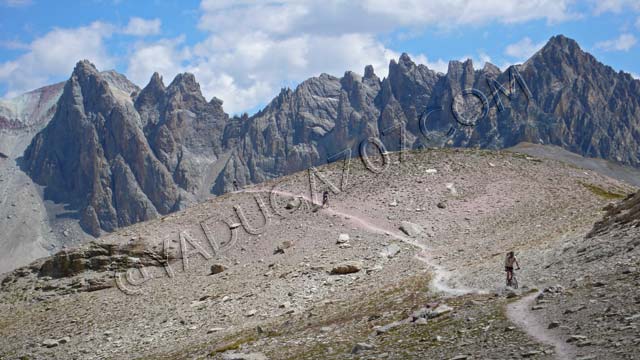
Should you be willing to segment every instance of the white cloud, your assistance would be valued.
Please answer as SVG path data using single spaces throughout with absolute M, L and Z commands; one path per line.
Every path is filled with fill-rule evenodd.
M 476 25 L 494 21 L 505 23 L 517 23 L 539 19 L 544 19 L 550 22 L 563 21 L 576 15 L 569 10 L 570 0 L 543 0 L 533 1 L 503 0 L 475 0 L 459 1 L 437 0 L 399 0 L 391 6 L 387 0 L 367 0 L 360 2 L 346 2 L 338 0 L 311 0 L 303 1 L 297 0 L 257 3 L 250 1 L 236 1 L 202 0 L 201 7 L 203 13 L 199 24 L 200 28 L 212 31 L 224 31 L 231 28 L 261 31 L 276 34 L 285 34 L 293 32 L 328 33 L 361 32 L 382 32 L 402 26 L 438 26 L 446 28 L 459 25 Z
M 417 55 L 410 55 L 414 62 L 426 65 L 430 69 L 442 73 L 446 73 L 448 69 L 448 64 L 449 62 L 440 58 L 434 61 L 429 60 L 426 55 L 421 54 Z
M 29 44 L 14 40 L 7 40 L 5 41 L 0 41 L 0 46 L 7 49 L 14 50 L 28 50 L 29 48 Z
M 129 79 L 140 86 L 145 86 L 148 82 L 154 72 L 158 72 L 163 75 L 166 84 L 172 80 L 178 73 L 185 71 L 181 63 L 189 57 L 188 49 L 179 47 L 185 39 L 181 37 L 174 39 L 163 39 L 153 43 L 141 43 L 137 44 L 133 53 L 129 55 L 128 65 L 126 74 Z
M 434 27 L 449 29 L 459 25 L 478 25 L 491 22 L 518 23 L 536 19 L 557 22 L 575 16 L 569 9 L 570 0 L 541 0 L 534 2 L 495 0 L 473 0 L 452 2 L 447 0 L 402 0 L 390 7 L 388 0 L 368 0 L 361 2 L 346 2 L 338 0 L 299 0 L 271 2 L 216 0 L 203 0 L 200 7 L 202 12 L 198 25 L 200 29 L 211 34 L 207 39 L 193 47 L 193 57 L 186 69 L 195 73 L 207 97 L 216 96 L 225 100 L 225 109 L 233 113 L 257 106 L 270 100 L 284 84 L 296 83 L 323 72 L 339 76 L 346 70 L 362 72 L 365 65 L 372 64 L 378 76 L 385 76 L 389 60 L 399 55 L 385 46 L 375 35 L 400 29 L 419 33 L 421 28 Z M 424 54 L 413 54 L 414 60 L 440 72 L 446 72 L 449 62 L 439 59 L 430 61 Z M 481 65 L 491 59 L 482 51 L 475 62 Z
M 627 33 L 623 33 L 618 38 L 599 42 L 595 43 L 595 48 L 600 49 L 606 51 L 628 51 L 636 44 L 637 40 L 634 35 Z
M 367 0 L 364 6 L 366 12 L 392 18 L 396 21 L 400 21 L 403 25 L 438 25 L 446 28 L 459 25 L 476 25 L 494 21 L 505 23 L 518 23 L 538 19 L 544 19 L 550 22 L 557 22 L 566 20 L 577 15 L 569 11 L 570 1 L 566 0 L 553 1 L 549 0 L 532 1 L 492 0 L 449 1 L 443 0 L 430 1 L 424 0 L 401 0 L 391 6 L 387 0 Z
M 534 43 L 529 37 L 525 37 L 515 43 L 509 44 L 505 49 L 505 54 L 514 58 L 520 61 L 524 61 L 545 45 L 545 42 Z
M 619 13 L 623 11 L 626 7 L 636 11 L 640 11 L 640 3 L 636 0 L 591 0 L 593 4 L 593 12 L 597 15 L 607 12 Z
M 520 23 L 532 20 L 559 22 L 575 16 L 569 8 L 573 0 L 540 0 L 527 2 L 518 0 L 400 0 L 392 5 L 386 0 L 364 0 L 360 3 L 340 0 L 284 0 L 273 2 L 258 2 L 247 0 L 203 0 L 200 6 L 201 14 L 197 25 L 205 34 L 205 39 L 192 46 L 187 46 L 179 39 L 164 39 L 153 42 L 140 42 L 135 44 L 128 59 L 126 74 L 140 85 L 146 84 L 152 73 L 157 71 L 163 74 L 167 83 L 177 72 L 188 71 L 195 73 L 206 97 L 216 96 L 225 100 L 225 110 L 235 113 L 254 108 L 269 101 L 284 86 L 294 84 L 324 72 L 339 76 L 347 69 L 362 73 L 365 65 L 372 64 L 380 77 L 386 76 L 389 59 L 399 57 L 379 37 L 400 30 L 410 34 L 423 32 L 427 27 L 450 31 L 459 26 L 477 26 L 488 23 Z M 67 74 L 77 59 L 87 57 L 103 68 L 113 62 L 104 49 L 102 39 L 117 30 L 111 29 L 102 35 L 92 32 L 93 37 L 76 33 L 72 36 L 82 47 L 73 48 L 65 41 L 55 69 L 39 70 L 35 64 L 46 64 L 49 60 L 47 55 L 33 50 L 31 43 L 29 52 L 14 62 L 0 63 L 0 81 L 6 82 L 11 91 L 18 91 L 46 83 L 51 76 L 60 73 Z M 132 18 L 124 29 L 116 32 L 140 36 L 159 34 L 161 25 L 159 19 Z M 411 54 L 415 61 L 437 71 L 446 72 L 448 61 L 428 58 L 423 54 Z M 485 53 L 480 52 L 475 63 L 481 64 L 490 59 Z M 71 33 L 79 29 L 67 29 Z M 52 38 L 49 44 L 57 44 Z M 86 44 L 85 38 L 93 42 Z
M 229 33 L 222 36 L 213 35 L 193 48 L 194 58 L 187 70 L 194 73 L 207 97 L 216 96 L 224 100 L 224 109 L 232 113 L 237 113 L 268 102 L 284 84 L 297 83 L 309 77 L 318 75 L 323 72 L 339 76 L 346 70 L 351 69 L 362 73 L 366 65 L 372 64 L 380 77 L 386 75 L 388 62 L 399 55 L 385 47 L 370 34 L 353 34 L 314 36 L 306 34 L 281 38 L 270 37 L 263 33 Z
M 33 0 L 3 0 L 2 2 L 5 6 L 12 7 L 19 7 L 31 5 L 32 1 Z
M 129 35 L 140 36 L 155 35 L 160 33 L 161 23 L 161 19 L 151 19 L 149 20 L 137 17 L 131 17 L 127 25 L 122 32 Z
M 103 40 L 115 31 L 111 25 L 100 22 L 95 22 L 87 26 L 71 29 L 57 28 L 38 38 L 29 44 L 27 52 L 14 60 L 0 63 L 0 80 L 7 85 L 8 91 L 4 97 L 10 97 L 57 80 L 63 76 L 67 76 L 77 61 L 81 59 L 90 59 L 98 68 L 105 69 L 111 68 L 114 64 L 114 60 L 106 51 Z

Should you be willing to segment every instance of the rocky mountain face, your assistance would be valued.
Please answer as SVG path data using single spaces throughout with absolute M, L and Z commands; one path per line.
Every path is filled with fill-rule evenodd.
M 228 191 L 230 180 L 235 178 L 244 183 L 253 183 L 333 160 L 332 156 L 348 148 L 358 155 L 358 145 L 369 137 L 376 137 L 390 150 L 437 146 L 478 147 L 495 149 L 513 146 L 523 141 L 560 146 L 578 154 L 612 160 L 637 167 L 640 163 L 640 82 L 623 72 L 617 73 L 580 49 L 576 42 L 563 36 L 557 36 L 525 63 L 502 71 L 490 64 L 476 71 L 471 61 L 450 61 L 447 74 L 437 73 L 423 65 L 416 64 L 404 53 L 398 61 L 390 61 L 388 78 L 380 80 L 368 66 L 363 77 L 349 71 L 341 78 L 325 75 L 305 81 L 294 91 L 284 90 L 262 111 L 244 122 L 239 145 L 216 183 L 216 192 Z
M 47 127 L 34 138 L 24 157 L 24 166 L 35 181 L 46 186 L 46 197 L 78 208 L 82 227 L 93 235 L 174 211 L 213 194 L 221 194 L 234 189 L 233 182 L 243 185 L 255 183 L 340 159 L 349 148 L 356 157 L 362 148 L 375 152 L 376 146 L 389 150 L 450 146 L 498 149 L 512 146 L 523 141 L 556 145 L 580 154 L 608 159 L 635 166 L 640 166 L 640 82 L 623 72 L 617 73 L 580 49 L 576 41 L 556 35 L 526 63 L 502 71 L 489 63 L 477 71 L 471 61 L 451 61 L 446 75 L 413 62 L 406 53 L 390 63 L 388 77 L 380 80 L 371 66 L 366 67 L 362 76 L 350 71 L 340 78 L 325 74 L 304 81 L 295 90 L 285 89 L 256 115 L 228 118 L 219 99 L 205 100 L 193 75 L 179 74 L 168 87 L 156 73 L 143 90 L 117 91 L 89 62 L 80 62 L 65 86 L 53 118 Z
M 23 166 L 36 182 L 46 186 L 45 198 L 66 203 L 77 209 L 82 227 L 96 237 L 102 229 L 108 231 L 174 211 L 193 201 L 192 192 L 201 185 L 194 180 L 201 170 L 197 167 L 202 157 L 215 162 L 219 129 L 227 115 L 221 112 L 219 100 L 206 103 L 193 76 L 187 74 L 178 76 L 166 89 L 157 73 L 153 77 L 149 85 L 138 94 L 138 88 L 125 89 L 111 85 L 112 81 L 86 60 L 77 64 L 70 79 L 66 83 L 54 116 L 45 129 L 37 135 L 24 153 Z

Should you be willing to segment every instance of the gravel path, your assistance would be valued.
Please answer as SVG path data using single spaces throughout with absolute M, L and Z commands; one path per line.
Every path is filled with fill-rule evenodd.
M 562 360 L 575 358 L 575 348 L 556 336 L 552 333 L 548 331 L 547 327 L 542 323 L 539 320 L 531 309 L 534 302 L 539 293 L 534 293 L 510 304 L 507 308 L 507 315 L 510 320 L 533 338 L 545 344 L 552 345 L 555 349 L 556 358 Z
M 448 282 L 452 275 L 441 266 L 436 264 L 429 255 L 428 246 L 395 232 L 373 224 L 369 221 L 348 211 L 342 211 L 334 206 L 320 210 L 331 214 L 347 218 L 350 223 L 363 229 L 380 234 L 385 234 L 419 249 L 415 256 L 416 259 L 422 262 L 432 269 L 434 275 L 430 286 L 433 291 L 441 293 L 447 296 L 460 296 L 472 293 L 481 294 L 489 293 L 489 290 L 477 289 L 472 289 L 465 287 L 451 287 Z M 535 293 L 522 298 L 508 306 L 507 315 L 510 320 L 533 338 L 542 343 L 554 346 L 556 353 L 556 358 L 562 360 L 575 358 L 575 349 L 562 340 L 552 334 L 536 317 L 530 307 L 539 293 Z M 293 197 L 299 197 L 307 201 L 313 201 L 306 196 L 278 190 L 271 191 L 278 195 Z M 247 189 L 242 192 L 255 193 L 264 193 L 260 190 Z

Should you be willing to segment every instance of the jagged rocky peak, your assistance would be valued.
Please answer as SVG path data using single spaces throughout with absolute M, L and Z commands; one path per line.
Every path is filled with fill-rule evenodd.
M 74 66 L 73 75 L 91 74 L 98 73 L 98 71 L 94 64 L 89 61 L 90 60 L 84 59 L 77 62 L 75 68 Z
M 350 92 L 353 88 L 355 83 L 361 82 L 362 79 L 361 76 L 352 71 L 346 71 L 342 79 L 341 78 L 341 83 L 344 89 Z
M 364 77 L 365 79 L 369 79 L 378 78 L 374 71 L 374 67 L 371 65 L 366 65 L 364 71 Z
M 220 108 L 221 110 L 223 105 L 223 100 L 220 99 L 214 96 L 214 98 L 213 96 L 209 102 L 212 105 Z
M 463 62 L 457 60 L 453 60 L 449 61 L 448 66 L 447 77 L 458 77 L 460 74 L 465 73 L 474 72 L 473 62 L 471 59 L 467 59 Z
M 399 59 L 398 64 L 399 65 L 408 68 L 415 66 L 417 64 L 415 64 L 407 53 L 402 53 Z
M 390 136 L 382 136 L 379 131 L 399 124 L 406 126 L 409 146 L 419 146 L 417 139 L 426 142 L 419 126 L 419 118 L 429 106 L 449 107 L 461 90 L 473 87 L 491 95 L 485 77 L 493 76 L 499 84 L 509 84 L 512 68 L 502 72 L 494 65 L 486 63 L 481 71 L 474 71 L 472 61 L 451 61 L 447 75 L 440 74 L 414 61 L 405 53 L 389 63 L 389 76 L 380 82 L 371 65 L 364 68 L 364 77 L 349 71 L 341 78 L 325 74 L 305 80 L 294 91 L 285 88 L 262 110 L 254 116 L 230 119 L 222 110 L 222 102 L 215 98 L 206 101 L 194 76 L 187 73 L 180 74 L 165 88 L 160 74 L 155 74 L 136 98 L 134 109 L 111 100 L 108 87 L 101 85 L 104 79 L 90 62 L 79 62 L 60 106 L 70 111 L 53 119 L 51 126 L 36 137 L 25 157 L 35 180 L 51 189 L 48 193 L 73 192 L 75 199 L 88 199 L 85 224 L 107 229 L 180 208 L 191 195 L 206 196 L 211 188 L 217 194 L 231 190 L 233 179 L 242 184 L 255 183 L 324 163 L 330 155 L 355 145 L 364 136 L 384 137 L 389 149 L 395 149 L 400 142 Z M 640 83 L 617 73 L 580 49 L 575 41 L 556 35 L 518 71 L 533 96 L 524 96 L 519 84 L 512 89 L 514 96 L 501 96 L 503 108 L 496 112 L 493 104 L 486 118 L 461 132 L 450 111 L 433 113 L 426 124 L 434 146 L 477 146 L 496 149 L 512 146 L 522 141 L 540 142 L 557 145 L 580 154 L 611 159 L 638 166 L 640 146 L 636 131 L 640 126 Z M 106 106 L 94 106 L 102 101 Z M 78 85 L 86 80 L 87 86 Z
M 136 100 L 136 103 L 141 102 L 155 101 L 163 95 L 165 94 L 166 88 L 163 82 L 163 78 L 158 72 L 154 72 L 149 82 L 140 92 Z
M 379 91 L 381 85 L 381 81 L 379 77 L 375 74 L 374 69 L 372 65 L 367 65 L 364 70 L 364 76 L 362 80 L 364 84 L 368 85 L 373 91 Z
M 167 92 L 170 97 L 180 96 L 180 101 L 194 101 L 206 103 L 206 100 L 202 94 L 200 86 L 193 74 L 189 73 L 182 73 L 177 75 L 167 88 Z
M 78 63 L 66 84 L 55 114 L 45 129 L 36 135 L 25 152 L 24 166 L 34 181 L 45 186 L 45 197 L 60 202 L 68 203 L 78 211 L 82 226 L 90 234 L 97 235 L 103 230 L 111 231 L 118 227 L 149 219 L 160 213 L 166 213 L 176 208 L 179 195 L 171 176 L 153 154 L 140 126 L 140 118 L 127 95 L 114 94 L 108 80 L 87 60 Z
M 111 90 L 107 81 L 101 77 L 97 69 L 94 64 L 87 60 L 81 60 L 76 65 L 72 73 L 70 80 L 66 86 L 75 87 L 82 93 L 78 94 L 71 92 L 71 93 L 65 88 L 63 94 L 63 98 L 66 93 L 71 96 L 79 95 L 92 97 L 90 96 L 100 93 L 106 96 L 111 96 Z
M 145 88 L 146 89 L 160 91 L 164 92 L 166 86 L 164 85 L 163 78 L 158 72 L 154 72 L 148 84 Z
M 559 51 L 572 54 L 578 52 L 582 52 L 582 51 L 578 43 L 574 40 L 563 35 L 556 35 L 551 37 L 542 49 L 544 51 Z
M 484 65 L 481 71 L 487 75 L 493 75 L 494 77 L 500 74 L 501 72 L 500 68 L 493 64 L 487 61 Z

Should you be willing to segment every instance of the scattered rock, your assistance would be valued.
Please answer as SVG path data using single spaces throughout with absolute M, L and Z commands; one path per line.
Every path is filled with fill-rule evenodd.
M 556 321 L 553 321 L 548 325 L 548 329 L 552 329 L 557 328 L 560 326 L 560 323 Z
M 331 274 L 338 275 L 348 274 L 353 273 L 359 272 L 362 268 L 362 263 L 358 261 L 349 261 L 340 264 L 336 266 L 331 270 Z
M 291 307 L 291 303 L 289 302 L 285 302 L 281 304 L 280 303 L 279 308 L 286 309 Z
M 344 233 L 341 233 L 338 238 L 337 243 L 338 244 L 342 244 L 347 243 L 350 239 L 349 235 Z
M 211 328 L 207 330 L 207 334 L 215 333 L 221 331 L 225 330 L 223 329 L 225 328 L 217 327 L 213 327 L 215 328 Z
M 252 317 L 256 315 L 257 314 L 257 310 L 253 309 L 245 313 L 245 316 L 248 317 Z
M 301 201 L 299 197 L 296 197 L 291 199 L 286 203 L 285 208 L 285 209 L 290 210 L 295 209 L 299 207 Z
M 570 343 L 587 340 L 587 337 L 582 335 L 570 335 L 569 339 L 567 339 L 566 343 Z
M 352 354 L 356 354 L 362 351 L 371 350 L 375 348 L 373 345 L 365 343 L 357 343 L 353 348 L 351 352 Z
M 51 348 L 55 347 L 59 345 L 58 341 L 53 339 L 47 339 L 42 342 L 42 346 L 47 348 Z
M 211 275 L 212 275 L 218 274 L 223 272 L 228 268 L 222 264 L 213 264 L 211 267 Z
M 427 174 L 437 174 L 438 170 L 437 172 L 437 169 L 429 168 L 431 169 L 426 169 L 425 172 Z
M 227 352 L 222 355 L 222 359 L 225 360 L 268 360 L 268 359 L 264 354 L 260 353 L 241 353 Z
M 420 225 L 416 224 L 406 221 L 402 221 L 400 226 L 399 229 L 409 236 L 414 237 L 418 235 L 423 232 L 423 228 Z
M 455 187 L 454 183 L 447 183 L 445 186 L 449 191 L 452 196 L 458 196 L 458 193 L 456 188 Z
M 533 357 L 542 353 L 539 351 L 535 351 L 535 350 L 533 351 L 529 351 L 521 354 L 522 357 L 524 358 L 528 358 Z
M 274 254 L 284 254 L 286 249 L 289 249 L 292 245 L 293 244 L 289 241 L 284 241 L 274 250 Z
M 445 202 L 439 202 L 438 204 L 437 202 L 437 207 L 441 209 L 445 209 L 447 206 Z
M 380 254 L 383 257 L 388 258 L 392 258 L 398 254 L 401 250 L 399 246 L 396 244 L 391 244 L 384 247 Z
M 445 304 L 441 304 L 436 307 L 436 308 L 432 310 L 430 314 L 430 318 L 434 318 L 450 312 L 454 309 L 453 308 Z

